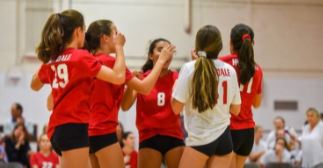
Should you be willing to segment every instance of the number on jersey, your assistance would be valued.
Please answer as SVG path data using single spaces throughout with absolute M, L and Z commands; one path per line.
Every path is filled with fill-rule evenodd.
M 253 81 L 253 77 L 252 77 L 247 84 L 247 85 L 240 84 L 240 92 L 242 92 L 246 89 L 244 88 L 247 87 L 247 93 L 250 94 L 251 92 Z
M 165 104 L 165 93 L 163 92 L 159 92 L 157 95 L 157 105 L 160 106 L 164 106 Z
M 51 69 L 54 71 L 55 75 L 52 85 L 52 88 L 59 88 L 57 87 L 64 88 L 66 86 L 69 80 L 68 75 L 68 69 L 66 64 L 59 64 L 56 68 L 54 64 L 53 66 L 52 64 Z
M 42 168 L 53 168 L 53 164 L 50 162 L 42 162 Z

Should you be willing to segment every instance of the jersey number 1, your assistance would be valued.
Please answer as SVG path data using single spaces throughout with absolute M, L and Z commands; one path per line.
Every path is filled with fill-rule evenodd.
M 55 65 L 52 65 L 51 68 L 55 74 L 55 76 L 52 84 L 52 88 L 59 88 L 57 87 L 64 88 L 66 86 L 69 80 L 68 75 L 68 69 L 66 64 L 59 64 L 56 68 Z

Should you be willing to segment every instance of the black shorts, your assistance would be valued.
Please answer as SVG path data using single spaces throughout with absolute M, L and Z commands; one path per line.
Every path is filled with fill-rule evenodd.
M 62 156 L 62 151 L 65 151 L 74 149 L 78 148 L 87 147 L 89 146 L 88 129 L 88 124 L 69 123 L 67 124 L 60 125 L 55 128 L 54 133 L 51 138 L 51 141 L 52 147 L 58 155 Z
M 194 149 L 210 157 L 214 155 L 220 155 L 220 156 L 228 154 L 232 152 L 233 148 L 232 140 L 229 127 L 228 127 L 221 136 L 212 142 L 208 144 L 199 146 L 190 146 Z
M 151 148 L 160 152 L 163 156 L 170 150 L 176 147 L 182 146 L 184 147 L 185 145 L 183 140 L 169 136 L 159 135 L 157 135 L 143 141 L 139 144 L 139 149 L 147 148 Z
M 237 130 L 231 130 L 231 134 L 233 142 L 233 149 L 235 153 L 241 156 L 249 156 L 249 155 L 251 152 L 253 146 L 254 140 L 254 128 L 247 128 L 249 129 Z
M 90 151 L 91 154 L 95 153 L 101 149 L 102 149 L 113 144 L 117 143 L 118 141 L 116 134 L 116 132 L 108 134 L 107 134 L 96 136 L 91 136 L 89 137 Z

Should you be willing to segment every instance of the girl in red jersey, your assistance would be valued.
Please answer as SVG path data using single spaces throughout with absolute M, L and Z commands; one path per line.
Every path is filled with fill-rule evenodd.
M 234 149 L 234 156 L 231 167 L 234 168 L 242 168 L 244 164 L 252 149 L 254 138 L 254 131 L 255 123 L 253 119 L 252 111 L 252 107 L 256 108 L 260 106 L 261 102 L 262 92 L 262 81 L 263 75 L 261 67 L 255 62 L 254 57 L 253 45 L 254 41 L 254 33 L 252 29 L 248 26 L 244 24 L 238 24 L 232 28 L 231 33 L 230 48 L 231 54 L 227 56 L 221 57 L 222 60 L 228 63 L 234 67 L 236 71 L 238 76 L 238 80 L 240 87 L 241 98 L 242 102 L 240 115 L 236 116 L 231 115 L 231 122 L 230 126 Z
M 184 168 L 190 167 L 199 168 L 209 167 L 210 168 L 228 168 L 231 163 L 233 146 L 229 127 L 230 123 L 230 113 L 236 115 L 240 112 L 240 107 L 241 101 L 236 72 L 232 66 L 217 59 L 222 47 L 222 41 L 220 31 L 214 26 L 210 25 L 206 25 L 197 32 L 195 42 L 195 47 L 198 57 L 195 61 L 185 63 L 182 67 L 172 95 L 173 97 L 171 104 L 174 111 L 177 114 L 183 111 L 184 119 L 184 124 L 188 135 L 186 139 L 186 145 L 179 167 Z
M 138 153 L 135 149 L 135 138 L 132 132 L 126 132 L 123 134 L 122 141 L 122 149 L 124 156 L 125 168 L 137 168 L 137 163 Z
M 118 113 L 124 90 L 124 84 L 120 85 L 114 85 L 114 84 L 98 80 L 94 80 L 92 87 L 91 100 L 91 111 L 89 128 L 91 161 L 93 167 L 124 167 L 123 157 L 121 149 L 117 139 L 116 130 L 118 123 Z M 108 54 L 115 53 L 116 50 L 113 44 L 116 37 L 117 28 L 110 20 L 99 20 L 90 24 L 86 34 L 87 47 L 102 64 L 112 68 L 115 64 L 115 58 Z M 150 77 L 140 81 L 138 78 L 134 78 L 128 68 L 126 71 L 126 79 L 125 83 L 130 87 L 138 90 L 142 93 L 149 92 L 156 81 L 162 68 L 173 52 L 174 48 L 171 46 L 166 46 L 162 55 L 158 61 L 158 64 L 154 69 Z
M 59 168 L 59 160 L 57 155 L 52 151 L 50 141 L 48 138 L 46 134 L 44 134 L 40 136 L 38 143 L 39 147 L 39 151 L 31 155 L 30 162 L 31 168 Z
M 168 168 L 177 168 L 182 154 L 184 144 L 183 139 L 183 135 L 181 127 L 180 117 L 174 114 L 171 108 L 170 103 L 171 95 L 173 86 L 177 78 L 178 74 L 176 71 L 172 71 L 168 69 L 171 59 L 164 66 L 162 71 L 157 81 L 152 90 L 147 96 L 136 92 L 129 87 L 126 92 L 122 104 L 123 110 L 128 110 L 137 98 L 137 112 L 136 123 L 139 133 L 139 168 L 156 168 L 161 166 L 163 158 L 164 159 Z M 162 49 L 171 43 L 168 40 L 160 38 L 153 41 L 149 47 L 148 58 L 142 69 L 143 71 L 142 78 L 148 78 L 155 66 L 158 66 L 157 61 L 162 53 Z
M 67 10 L 60 13 L 52 14 L 47 21 L 43 30 L 41 41 L 36 51 L 39 58 L 43 63 L 37 73 L 35 73 L 31 82 L 31 88 L 37 91 L 41 89 L 44 84 L 50 84 L 52 88 L 53 102 L 54 107 L 49 122 L 48 135 L 51 141 L 52 146 L 56 153 L 62 156 L 61 164 L 62 168 L 73 168 L 71 167 L 83 168 L 87 167 L 88 163 L 89 144 L 88 135 L 88 125 L 90 114 L 89 94 L 91 93 L 91 83 L 94 77 L 116 84 L 120 84 L 124 82 L 125 78 L 125 64 L 123 50 L 125 39 L 123 35 L 118 33 L 114 44 L 116 49 L 117 57 L 116 62 L 113 69 L 102 65 L 87 51 L 79 49 L 83 47 L 85 35 L 84 30 L 85 29 L 83 17 L 81 13 L 75 10 Z

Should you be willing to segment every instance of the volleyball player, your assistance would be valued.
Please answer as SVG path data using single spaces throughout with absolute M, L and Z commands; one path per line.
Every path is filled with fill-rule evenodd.
M 229 167 L 232 157 L 232 141 L 229 127 L 230 121 L 230 112 L 235 115 L 239 114 L 241 101 L 240 96 L 236 73 L 232 66 L 217 59 L 218 55 L 222 48 L 222 41 L 220 31 L 214 26 L 208 25 L 201 28 L 197 33 L 195 43 L 196 55 L 199 57 L 195 60 L 184 64 L 181 70 L 175 87 L 173 92 L 172 107 L 175 113 L 178 114 L 184 109 L 184 123 L 188 136 L 186 140 L 186 146 L 179 167 L 182 168 L 192 167 L 196 168 L 211 167 L 219 167 L 224 168 Z
M 118 124 L 118 113 L 124 90 L 124 84 L 120 85 L 115 85 L 111 83 L 95 79 L 92 86 L 91 103 L 91 113 L 89 129 L 91 161 L 93 167 L 124 167 L 123 156 L 116 134 L 116 128 Z M 109 54 L 115 53 L 116 49 L 114 43 L 116 39 L 116 35 L 118 31 L 115 25 L 109 20 L 99 20 L 90 24 L 86 34 L 86 41 L 87 47 L 102 64 L 112 68 L 114 66 L 116 59 Z M 173 46 L 166 46 L 164 51 L 158 62 L 158 64 L 153 71 L 154 71 L 148 79 L 142 80 L 135 78 L 127 68 L 126 71 L 126 78 L 125 83 L 130 87 L 134 88 L 143 93 L 147 92 L 155 83 L 163 66 L 172 54 Z
M 241 111 L 238 116 L 232 115 L 231 118 L 231 122 L 230 126 L 234 149 L 234 155 L 231 167 L 234 168 L 242 168 L 252 149 L 253 144 L 254 140 L 254 131 L 255 123 L 253 119 L 252 107 L 256 108 L 260 106 L 262 98 L 262 81 L 263 75 L 261 67 L 255 62 L 253 46 L 254 42 L 254 33 L 251 27 L 247 25 L 243 24 L 238 24 L 232 28 L 230 38 L 230 48 L 231 54 L 220 58 L 222 60 L 228 63 L 234 67 L 237 73 L 242 103 L 241 107 Z
M 69 9 L 60 13 L 52 14 L 48 19 L 43 29 L 41 41 L 36 51 L 39 58 L 43 63 L 38 71 L 34 75 L 31 84 L 31 88 L 36 91 L 41 89 L 44 84 L 50 84 L 52 89 L 53 101 L 53 111 L 50 117 L 48 135 L 51 141 L 53 148 L 58 154 L 62 156 L 62 168 L 69 168 L 74 167 L 85 168 L 88 164 L 89 145 L 88 138 L 88 125 L 90 114 L 89 94 L 91 93 L 90 86 L 94 77 L 116 84 L 122 84 L 125 79 L 125 64 L 124 60 L 123 47 L 125 43 L 125 38 L 122 34 L 118 33 L 114 44 L 115 44 L 117 58 L 113 69 L 103 66 L 88 52 L 79 48 L 83 47 L 85 35 L 85 28 L 83 16 L 79 11 Z
M 177 168 L 181 157 L 184 145 L 183 138 L 183 134 L 181 128 L 181 124 L 179 116 L 175 115 L 171 108 L 170 101 L 173 86 L 179 74 L 175 71 L 169 70 L 169 66 L 171 62 L 171 58 L 163 67 L 157 81 L 153 86 L 152 90 L 146 95 L 137 92 L 137 90 L 130 87 L 129 86 L 126 92 L 122 104 L 123 109 L 125 110 L 129 109 L 134 102 L 135 98 L 137 100 L 136 113 L 136 125 L 139 132 L 139 168 L 157 168 L 161 167 L 162 161 L 165 160 L 166 166 L 169 168 Z M 144 79 L 148 78 L 151 74 L 153 69 L 158 65 L 158 61 L 163 52 L 163 48 L 167 47 L 170 43 L 168 40 L 160 38 L 153 40 L 149 47 L 148 54 L 148 58 L 142 69 L 142 73 L 139 75 Z

